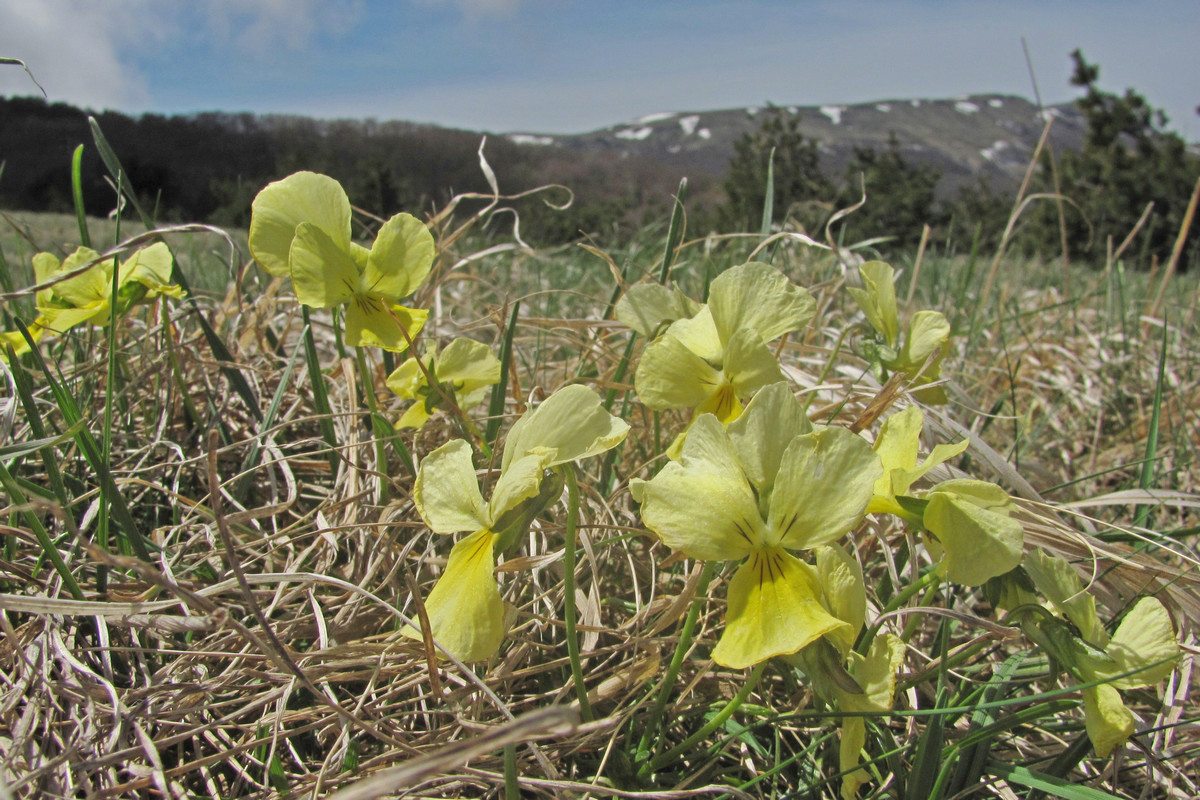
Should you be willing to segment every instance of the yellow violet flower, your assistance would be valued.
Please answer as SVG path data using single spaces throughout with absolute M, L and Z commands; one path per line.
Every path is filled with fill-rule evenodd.
M 41 284 L 66 276 L 49 287 L 38 291 L 36 298 L 38 316 L 29 327 L 31 336 L 38 342 L 47 332 L 62 333 L 86 321 L 101 327 L 108 326 L 113 302 L 112 296 L 114 259 L 89 248 L 81 247 L 61 261 L 51 253 L 41 252 L 32 258 L 36 283 Z M 137 250 L 116 267 L 118 284 L 116 300 L 117 314 L 123 314 L 134 305 L 151 301 L 160 296 L 182 297 L 181 287 L 169 283 L 173 260 L 167 244 L 158 243 Z M 19 332 L 4 333 L 4 341 L 11 344 L 18 355 L 28 351 L 28 345 Z
M 680 461 L 667 464 L 651 481 L 634 481 L 633 494 L 640 501 L 643 521 L 665 544 L 697 560 L 744 560 L 729 583 L 726 627 L 711 657 L 719 664 L 733 668 L 745 668 L 777 655 L 791 654 L 846 623 L 831 615 L 820 603 L 821 583 L 815 570 L 788 551 L 806 551 L 836 541 L 860 522 L 882 468 L 869 443 L 846 430 L 829 428 L 815 433 L 786 383 L 776 383 L 760 391 L 727 430 L 712 413 L 699 416 L 684 441 Z
M 941 359 L 949 351 L 950 324 L 940 312 L 925 310 L 917 312 L 910 320 L 901 345 L 897 302 L 894 287 L 894 272 L 891 266 L 882 261 L 870 261 L 861 265 L 859 269 L 865 288 L 847 287 L 871 325 L 879 335 L 881 343 L 875 348 L 879 364 L 888 370 L 905 374 L 919 387 L 940 380 Z M 917 399 L 930 404 L 945 404 L 947 398 L 941 386 L 933 386 L 912 392 Z M 934 361 L 922 371 L 931 356 Z
M 1079 683 L 1097 684 L 1082 689 L 1086 730 L 1098 756 L 1106 757 L 1133 734 L 1135 727 L 1134 715 L 1125 707 L 1118 690 L 1148 687 L 1158 683 L 1170 675 L 1181 652 L 1167 609 L 1154 597 L 1142 597 L 1126 615 L 1111 637 L 1099 620 L 1094 599 L 1083 587 L 1077 573 L 1064 559 L 1047 555 L 1039 550 L 1029 555 L 1024 568 L 1055 610 L 1071 621 L 1073 628 L 1057 624 L 1053 618 L 1028 615 L 1024 628 L 1031 637 L 1048 650 Z
M 444 572 L 424 602 L 433 635 L 446 651 L 463 661 L 487 660 L 498 650 L 505 633 L 504 606 L 494 574 L 495 550 L 503 534 L 518 518 L 530 519 L 526 503 L 540 497 L 547 469 L 601 453 L 623 441 L 629 426 L 604 410 L 595 391 L 580 385 L 570 385 L 557 391 L 535 409 L 522 416 L 509 432 L 501 461 L 501 470 L 489 500 L 484 502 L 476 477 L 469 444 L 461 439 L 452 441 L 428 454 L 420 464 L 412 498 L 419 514 L 432 531 L 441 534 L 471 532 L 453 546 Z M 403 634 L 420 640 L 421 631 L 406 627 Z M 556 497 L 542 497 L 546 504 Z
M 696 304 L 677 290 L 654 286 L 633 287 L 616 306 L 617 319 L 647 336 L 658 334 L 644 349 L 635 376 L 635 386 L 642 403 L 655 410 L 693 408 L 693 418 L 712 412 L 725 425 L 740 415 L 743 401 L 765 386 L 784 379 L 768 342 L 806 325 L 815 314 L 815 301 L 806 290 L 792 283 L 781 271 L 761 263 L 751 262 L 729 269 L 713 280 L 707 304 Z
M 454 339 L 437 355 L 430 354 L 421 359 L 410 358 L 394 370 L 385 383 L 399 398 L 418 401 L 407 409 L 396 424 L 397 429 L 422 427 L 443 400 L 443 393 L 448 394 L 460 410 L 467 410 L 482 402 L 486 394 L 486 388 L 500 381 L 502 367 L 499 360 L 485 344 L 465 338 Z M 429 381 L 430 375 L 439 387 L 430 386 Z
M 937 484 L 916 498 L 913 484 L 936 466 L 963 452 L 970 443 L 966 440 L 951 444 L 937 444 L 923 462 L 918 463 L 920 438 L 924 422 L 923 413 L 919 407 L 911 406 L 885 419 L 874 446 L 883 468 L 868 507 L 868 513 L 891 513 L 925 530 L 926 541 L 935 557 L 942 561 L 940 569 L 951 581 L 974 586 L 1010 571 L 1020 564 L 1023 556 L 1023 528 L 1011 515 L 1014 507 L 1008 494 L 1000 487 L 989 482 L 966 479 L 953 479 Z
M 938 444 L 924 461 L 918 464 L 920 437 L 924 422 L 923 411 L 917 406 L 910 406 L 890 416 L 884 422 L 873 446 L 883 465 L 883 474 L 876 485 L 874 495 L 868 507 L 868 513 L 888 513 L 903 517 L 909 514 L 897 501 L 896 497 L 909 495 L 913 484 L 936 466 L 962 453 L 970 445 L 967 439 L 953 444 Z
M 351 206 L 341 184 L 330 177 L 310 172 L 299 172 L 265 187 L 253 200 L 249 244 L 252 255 L 272 276 L 290 276 L 299 302 L 316 309 L 345 305 L 345 341 L 352 346 L 374 346 L 393 351 L 403 351 L 425 322 L 428 312 L 399 305 L 398 301 L 415 291 L 428 277 L 435 255 L 435 241 L 425 225 L 410 214 L 397 214 L 384 223 L 369 250 L 351 240 Z

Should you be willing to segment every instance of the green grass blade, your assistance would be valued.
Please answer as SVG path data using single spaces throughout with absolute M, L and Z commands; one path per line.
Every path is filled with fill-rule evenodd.
M 311 326 L 309 310 L 307 306 L 301 306 L 302 315 L 305 326 L 302 333 L 305 349 L 306 366 L 313 395 L 314 406 L 318 416 L 318 424 L 325 442 L 328 446 L 327 454 L 331 469 L 331 477 L 336 476 L 339 464 L 338 452 L 340 447 L 333 423 L 333 416 Z
M 671 268 L 674 263 L 677 249 L 684 233 L 684 209 L 686 200 L 688 183 L 686 177 L 680 181 L 669 226 L 659 278 L 660 283 L 666 284 L 669 278 Z
M 772 146 L 768 159 L 766 183 L 760 232 L 763 237 L 769 236 L 773 219 L 774 199 L 774 164 L 775 148 Z
M 916 745 L 910 774 L 905 793 L 906 800 L 936 800 L 941 794 L 934 794 L 943 762 L 943 751 L 945 740 L 944 716 L 938 714 L 930 718 Z M 938 645 L 935 657 L 941 659 L 943 667 L 939 674 L 934 706 L 934 711 L 945 709 L 950 703 L 950 693 L 945 684 L 945 658 L 948 651 L 949 627 L 944 620 L 939 626 Z
M 1052 796 L 1069 800 L 1119 800 L 1118 796 L 1090 787 L 1077 785 L 1041 772 L 1035 772 L 1024 767 L 994 762 L 988 765 L 988 773 L 1012 783 L 1019 784 L 1040 790 Z
M 195 317 L 202 330 L 206 341 L 221 369 L 256 421 L 262 422 L 262 413 L 258 401 L 249 382 L 239 369 L 234 366 L 235 360 L 224 342 L 211 326 L 196 302 L 186 279 L 173 255 L 172 279 L 185 291 L 195 312 Z M 157 226 L 154 217 L 146 212 L 129 183 L 124 180 L 125 172 L 115 152 L 108 142 L 94 117 L 89 117 L 89 123 L 97 149 L 103 162 L 117 183 L 121 193 L 131 204 L 138 213 L 144 225 L 151 229 Z
M 485 438 L 490 448 L 495 451 L 505 405 L 510 370 L 512 365 L 513 351 L 513 341 L 517 326 L 520 304 L 519 300 L 514 302 L 508 323 L 504 333 L 499 358 L 502 368 L 500 380 L 493 386 L 490 398 Z
M 241 466 L 242 475 L 234 490 L 234 496 L 244 505 L 253 484 L 253 475 L 251 471 L 257 466 L 265 439 L 269 434 L 270 428 L 274 426 L 276 417 L 290 383 L 296 361 L 302 349 L 298 347 L 293 353 L 287 365 L 261 423 L 258 436 L 254 438 Z
M 143 560 L 151 560 L 149 549 L 103 457 L 101 448 L 85 424 L 75 436 L 75 440 L 86 461 L 95 473 L 102 491 L 110 498 L 111 510 L 132 552 Z M 45 378 L 56 403 L 68 426 L 73 426 L 84 419 L 75 400 L 56 379 L 24 324 L 17 320 L 19 328 L 30 346 L 32 358 Z
M 91 248 L 91 242 L 87 224 L 86 215 L 83 199 L 82 180 L 82 159 L 84 151 L 84 145 L 77 146 L 73 154 L 71 169 L 71 179 L 73 200 L 80 237 L 80 245 Z
M 956 794 L 968 786 L 976 784 L 982 775 L 987 763 L 993 740 L 988 738 L 973 745 L 964 750 L 947 788 L 950 794 Z M 1007 659 L 990 679 L 981 696 L 982 703 L 990 703 L 1003 698 L 1009 693 L 1011 675 L 1026 661 L 1025 654 L 1016 654 Z M 973 712 L 970 719 L 969 733 L 987 729 L 995 723 L 997 716 L 993 707 L 985 706 Z
M 1155 465 L 1158 443 L 1166 365 L 1168 356 L 1168 335 L 1169 327 L 1164 320 L 1158 371 L 1143 462 L 1139 478 L 1139 488 L 1146 490 L 1153 489 L 1155 482 Z M 1135 527 L 1146 527 L 1153 505 L 1143 505 L 1138 508 L 1134 523 Z
M 84 600 L 84 594 L 65 563 L 45 528 L 35 514 L 25 507 L 21 513 L 42 549 L 43 555 L 49 560 L 73 598 L 77 600 Z M 26 506 L 27 501 L 23 493 L 4 463 L 0 460 L 0 480 L 12 504 L 19 506 Z
M 45 443 L 37 448 L 41 454 L 47 477 L 56 498 L 66 513 L 66 509 L 69 505 L 68 495 L 56 454 L 53 448 L 56 444 L 73 438 L 83 427 L 83 422 L 79 421 L 58 436 L 50 437 L 43 422 L 40 410 L 34 396 L 32 379 L 20 360 L 10 355 L 9 365 L 14 387 L 34 439 Z M 13 459 L 21 456 L 15 453 L 11 455 L 0 454 L 0 458 Z M 14 443 L 11 447 L 21 447 L 21 444 Z M 33 441 L 23 445 L 34 445 Z

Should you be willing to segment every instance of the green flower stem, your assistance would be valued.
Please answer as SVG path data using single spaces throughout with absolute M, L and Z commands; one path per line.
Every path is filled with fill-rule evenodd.
M 386 505 L 389 497 L 389 484 L 387 474 L 387 460 L 386 441 L 375 433 L 375 420 L 377 413 L 377 402 L 373 380 L 366 357 L 365 348 L 356 346 L 356 352 L 363 394 L 366 401 L 371 421 L 370 429 L 375 450 L 378 481 L 379 505 Z
M 505 788 L 505 800 L 520 800 L 521 796 L 517 770 L 516 745 L 510 743 L 503 748 Z
M 742 687 L 723 709 L 698 730 L 678 745 L 652 759 L 641 768 L 638 773 L 639 780 L 647 778 L 657 770 L 670 763 L 677 758 L 690 752 L 724 724 L 739 708 L 754 689 L 768 662 L 764 661 L 754 666 Z
M 882 614 L 889 614 L 904 606 L 913 596 L 938 581 L 937 566 L 931 567 L 913 583 L 905 587 L 899 592 L 884 606 Z M 881 627 L 880 623 L 870 627 L 859 640 L 855 648 L 856 652 L 865 655 L 869 650 L 871 644 Z
M 905 643 L 909 642 L 920 622 L 919 616 L 914 614 L 909 616 L 906 622 L 901 638 Z M 922 606 L 928 606 L 936 595 L 939 585 L 935 582 L 929 585 L 919 604 Z
M 568 652 L 575 690 L 580 706 L 581 719 L 586 723 L 594 720 L 588 699 L 581 666 L 576 626 L 575 583 L 576 553 L 576 539 L 579 515 L 579 489 L 573 465 L 567 464 L 557 468 L 565 481 L 568 491 L 568 514 L 566 523 L 564 557 L 564 612 Z
M 696 593 L 684 622 L 676 649 L 665 675 L 660 683 L 656 700 L 639 742 L 637 750 L 638 761 L 649 757 L 650 743 L 657 735 L 662 716 L 687 653 L 691 646 L 693 633 L 703 606 L 707 587 L 716 571 L 719 562 L 705 562 L 696 590 Z

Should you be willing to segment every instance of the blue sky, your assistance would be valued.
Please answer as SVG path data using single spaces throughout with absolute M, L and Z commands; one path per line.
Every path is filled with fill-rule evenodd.
M 1133 87 L 1172 117 L 1172 126 L 1191 140 L 1200 139 L 1200 5 L 1194 0 L 1127 1 L 1093 0 L 1006 0 L 997 4 L 946 0 L 455 0 L 0 0 L 0 55 L 23 59 L 53 99 L 93 108 L 174 113 L 208 110 L 296 113 L 313 116 L 412 120 L 485 131 L 582 132 L 658 112 L 713 109 L 764 104 L 808 105 L 994 92 L 1034 96 L 1020 41 L 1026 37 L 1044 101 L 1072 99 L 1069 52 L 1077 46 L 1101 69 L 1101 86 L 1116 92 Z M 0 95 L 37 92 L 18 67 L 0 67 Z

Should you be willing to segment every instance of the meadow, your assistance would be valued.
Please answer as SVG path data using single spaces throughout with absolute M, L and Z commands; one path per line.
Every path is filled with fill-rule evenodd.
M 395 350 L 355 342 L 354 310 L 297 252 L 335 255 L 306 221 L 284 245 L 286 275 L 251 257 L 256 233 L 181 226 L 166 231 L 171 275 L 121 306 L 123 271 L 110 269 L 87 319 L 56 336 L 52 318 L 31 353 L 11 336 L 0 415 L 4 514 L 0 530 L 0 797 L 401 797 L 1182 798 L 1200 795 L 1194 656 L 1200 606 L 1197 276 L 1125 270 L 1118 241 L 1102 268 L 942 246 L 871 268 L 871 250 L 786 226 L 732 236 L 694 236 L 685 206 L 615 250 L 584 243 L 543 251 L 524 245 L 498 187 L 481 212 L 461 213 L 454 204 L 402 229 L 409 253 L 429 230 L 431 261 L 398 298 L 429 317 Z M 8 211 L 0 222 L 6 326 L 83 309 L 68 294 L 35 296 L 34 254 L 66 258 L 82 243 L 114 254 L 41 279 L 42 293 L 155 247 L 157 227 L 133 195 L 122 221 Z M 655 372 L 643 364 L 653 348 L 688 347 L 687 326 L 709 314 L 725 349 L 705 362 L 732 376 L 734 340 L 722 327 L 733 309 L 766 330 L 755 343 L 784 378 L 724 404 L 669 404 L 672 356 Z M 777 528 L 788 492 L 813 534 L 719 549 L 723 509 L 749 496 L 753 539 Z M 464 336 L 487 347 L 498 365 L 481 387 L 425 356 Z M 464 554 L 456 544 L 491 530 L 498 563 L 434 588 Z M 382 259 L 391 221 L 354 213 L 354 238 Z M 945 320 L 946 341 L 909 363 L 915 320 Z M 759 555 L 797 579 L 743 579 Z M 417 398 L 431 415 L 417 428 L 395 426 Z M 790 650 L 802 617 L 827 621 Z M 374 264 L 351 247 L 347 270 Z M 385 269 L 356 298 L 391 280 Z M 738 472 L 717 453 L 738 452 Z

